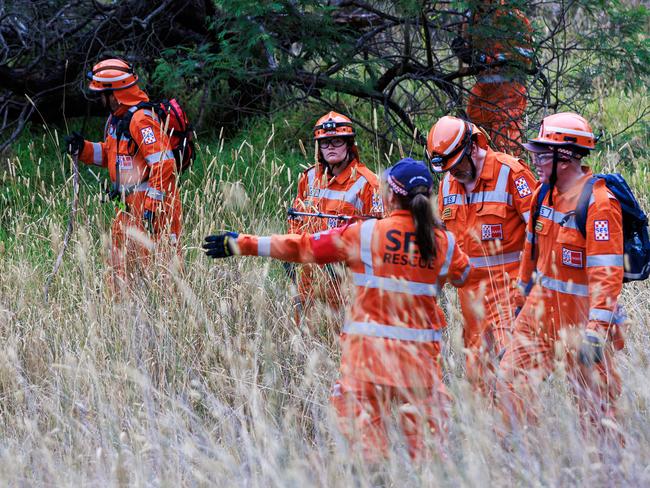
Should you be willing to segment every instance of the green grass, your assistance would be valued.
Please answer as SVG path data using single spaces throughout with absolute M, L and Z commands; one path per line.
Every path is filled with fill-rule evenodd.
M 334 427 L 328 405 L 329 388 L 337 376 L 338 352 L 336 334 L 342 317 L 325 313 L 315 314 L 311 328 L 296 329 L 290 304 L 294 291 L 277 263 L 257 258 L 211 263 L 197 249 L 205 235 L 220 228 L 265 234 L 285 229 L 285 210 L 294 195 L 296 180 L 302 166 L 311 164 L 310 128 L 319 113 L 308 109 L 253 121 L 234 139 L 200 138 L 199 159 L 181 185 L 184 209 L 183 266 L 158 262 L 130 297 L 116 302 L 105 280 L 111 207 L 99 202 L 99 182 L 85 167 L 82 171 L 81 204 L 69 252 L 52 286 L 49 303 L 44 303 L 42 289 L 61 244 L 71 194 L 70 161 L 62 157 L 51 136 L 33 129 L 12 149 L 0 187 L 0 483 L 8 485 L 107 486 L 153 485 L 232 486 L 372 486 L 376 481 L 355 453 L 348 450 Z M 447 459 L 435 458 L 421 466 L 412 466 L 399 446 L 379 472 L 389 486 L 503 486 L 648 485 L 650 458 L 649 390 L 647 378 L 650 344 L 650 288 L 646 283 L 625 286 L 622 299 L 632 320 L 627 349 L 617 356 L 624 382 L 620 427 L 628 436 L 624 449 L 605 448 L 582 430 L 561 374 L 543 385 L 538 393 L 546 413 L 538 426 L 514 433 L 512 449 L 504 449 L 493 429 L 500 421 L 485 401 L 472 395 L 462 376 L 461 330 L 455 293 L 447 292 L 441 301 L 450 323 L 445 359 L 449 388 L 454 400 Z M 622 169 L 647 208 L 649 194 L 647 131 L 633 134 L 634 164 L 613 164 L 617 154 L 626 162 L 626 141 L 613 140 L 589 159 L 598 168 Z M 597 115 L 608 131 L 614 132 L 642 101 L 625 105 L 612 96 Z M 360 140 L 362 158 L 374 169 L 386 165 L 386 156 L 366 134 Z M 98 119 L 87 132 L 98 138 L 101 128 Z M 390 160 L 398 158 L 399 148 L 394 147 Z

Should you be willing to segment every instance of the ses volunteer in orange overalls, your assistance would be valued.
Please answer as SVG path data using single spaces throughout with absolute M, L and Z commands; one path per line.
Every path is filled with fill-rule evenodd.
M 349 118 L 335 112 L 329 112 L 318 120 L 314 128 L 314 138 L 318 145 L 317 152 L 317 163 L 302 174 L 298 183 L 298 193 L 293 205 L 296 211 L 347 216 L 362 215 L 382 216 L 383 210 L 378 179 L 360 160 L 355 142 L 355 133 L 353 125 Z M 314 299 L 326 301 L 331 307 L 338 309 L 342 301 L 340 296 L 337 276 L 331 266 L 325 268 L 313 265 L 302 266 L 298 279 L 298 285 L 301 303 L 305 304 Z M 337 227 L 345 222 L 335 218 L 301 217 L 289 219 L 289 233 L 312 233 Z
M 436 297 L 446 280 L 460 287 L 471 272 L 468 259 L 455 242 L 454 236 L 435 225 L 430 199 L 433 182 L 428 170 L 421 162 L 406 158 L 386 171 L 386 189 L 384 200 L 390 216 L 382 220 L 371 219 L 314 234 L 262 237 L 224 233 L 206 238 L 205 249 L 210 257 L 226 257 L 233 254 L 269 256 L 287 261 L 319 264 L 345 262 L 352 272 L 356 289 L 356 296 L 341 333 L 341 378 L 334 386 L 332 400 L 343 433 L 355 444 L 360 444 L 367 460 L 379 460 L 388 452 L 387 419 L 392 405 L 396 406 L 410 454 L 417 458 L 422 452 L 424 431 L 444 438 L 448 398 L 442 379 L 440 360 L 440 342 L 446 319 L 437 304 Z
M 472 278 L 458 293 L 465 322 L 463 333 L 464 345 L 468 349 L 466 367 L 468 381 L 486 392 L 487 386 L 495 384 L 492 364 L 508 342 L 514 317 L 517 273 L 524 243 L 532 192 L 536 184 L 533 174 L 522 161 L 507 154 L 493 151 L 489 146 L 485 135 L 472 123 L 450 116 L 444 116 L 432 127 L 428 135 L 427 151 L 432 171 L 436 173 L 447 172 L 439 187 L 438 201 L 439 211 L 447 229 L 455 234 L 461 247 L 476 270 Z
M 595 148 L 595 138 L 588 121 L 574 113 L 559 113 L 543 119 L 538 137 L 524 146 L 533 153 L 534 163 L 543 184 L 533 195 L 533 214 L 527 230 L 528 235 L 520 270 L 521 290 L 529 290 L 529 297 L 520 296 L 523 307 L 516 320 L 514 339 L 508 346 L 500 365 L 504 381 L 499 383 L 504 407 L 509 419 L 513 412 L 519 416 L 519 420 L 534 419 L 537 412 L 534 406 L 536 388 L 553 370 L 560 359 L 578 399 L 579 406 L 597 423 L 604 416 L 613 417 L 615 401 L 620 393 L 620 378 L 614 365 L 613 350 L 623 346 L 617 302 L 622 287 L 624 267 L 622 217 L 620 205 L 601 179 L 594 184 L 586 218 L 586 238 L 582 235 L 576 223 L 575 211 L 578 199 L 591 173 L 582 163 L 582 158 Z M 547 192 L 537 209 L 537 195 L 543 189 Z
M 149 100 L 147 95 L 137 85 L 138 77 L 127 63 L 119 59 L 108 59 L 98 63 L 88 75 L 90 80 L 89 89 L 100 94 L 103 103 L 111 112 L 106 124 L 103 142 L 89 142 L 76 132 L 66 138 L 67 149 L 71 154 L 78 153 L 80 161 L 109 169 L 112 186 L 111 197 L 116 203 L 116 216 L 112 226 L 112 246 L 111 257 L 114 285 L 126 283 L 136 269 L 148 261 L 148 253 L 143 244 L 135 239 L 132 231 L 148 231 L 150 236 L 158 242 L 163 237 L 177 247 L 181 229 L 181 206 L 176 180 L 176 163 L 161 122 L 152 110 L 144 109 L 137 110 L 136 105 Z M 120 126 L 123 117 L 131 111 L 132 117 L 128 128 Z
M 479 4 L 462 36 L 453 42 L 452 47 L 460 60 L 481 69 L 476 83 L 471 90 L 467 107 L 467 114 L 471 121 L 487 130 L 496 148 L 503 151 L 517 156 L 521 155 L 522 121 L 527 104 L 526 91 L 524 84 L 525 76 L 533 67 L 534 54 L 532 48 L 532 28 L 530 23 L 520 10 L 506 6 L 506 2 L 483 1 Z

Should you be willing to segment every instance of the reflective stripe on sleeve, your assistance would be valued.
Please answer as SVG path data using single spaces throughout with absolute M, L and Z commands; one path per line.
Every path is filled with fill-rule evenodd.
M 94 143 L 94 142 L 90 144 L 92 144 L 93 152 L 93 164 L 100 166 L 102 165 L 102 147 L 100 143 Z
M 522 220 L 527 224 L 528 224 L 530 216 L 530 211 L 525 211 L 527 212 L 523 212 L 521 215 Z
M 506 264 L 520 261 L 520 251 L 515 251 L 517 252 L 513 252 L 497 255 L 476 257 L 472 257 L 469 259 L 472 266 L 478 268 L 482 268 Z
M 169 159 L 174 160 L 174 155 L 172 151 L 166 150 L 168 151 L 162 151 L 155 153 L 149 155 L 145 157 L 145 161 L 150 165 L 156 164 L 157 163 Z
M 586 261 L 586 266 L 588 267 L 605 266 L 624 267 L 624 256 L 621 254 L 603 254 L 601 255 L 588 255 Z
M 471 268 L 471 264 L 468 264 L 463 272 L 461 276 L 458 280 L 453 280 L 451 281 L 452 285 L 457 286 L 462 286 L 465 282 L 470 272 Z
M 447 243 L 448 245 L 446 253 L 445 260 L 441 268 L 439 275 L 439 280 L 447 275 L 453 256 L 454 249 L 455 245 L 455 238 L 453 234 L 449 231 L 445 231 L 447 238 Z
M 498 175 L 497 182 L 495 187 L 495 191 L 505 192 L 507 189 L 508 182 L 510 171 L 510 167 L 504 164 L 502 164 Z
M 157 201 L 163 201 L 165 196 L 165 192 L 152 188 L 148 188 L 147 191 L 147 196 Z
M 428 329 L 415 329 L 404 327 L 389 325 L 367 322 L 347 322 L 342 329 L 344 333 L 352 335 L 359 335 L 371 337 L 420 342 L 439 342 L 442 337 L 442 332 L 438 330 Z
M 258 241 L 257 256 L 270 256 L 271 246 L 271 236 L 265 236 L 263 237 L 258 237 Z
M 374 219 L 370 219 L 363 222 L 360 229 L 360 258 L 365 267 L 365 273 L 369 275 L 373 275 L 372 249 L 371 251 L 372 236 L 376 220 Z
M 551 278 L 547 276 L 541 276 L 540 285 L 544 288 L 562 293 L 577 296 L 582 296 L 586 297 L 589 296 L 589 290 L 588 285 L 582 285 L 571 282 L 567 282 Z
M 402 279 L 387 277 L 380 277 L 368 274 L 358 273 L 353 273 L 354 284 L 358 286 L 392 292 L 404 293 L 416 296 L 437 296 L 438 292 L 438 287 L 434 284 L 410 281 Z
M 615 312 L 603 309 L 591 308 L 589 311 L 589 320 L 603 321 L 609 323 L 617 323 L 618 316 Z

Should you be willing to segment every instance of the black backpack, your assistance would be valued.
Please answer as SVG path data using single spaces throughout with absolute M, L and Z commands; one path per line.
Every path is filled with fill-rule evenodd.
M 622 216 L 624 245 L 625 265 L 623 282 L 642 281 L 650 277 L 650 239 L 648 231 L 648 218 L 640 206 L 628 184 L 619 173 L 611 174 L 598 174 L 590 178 L 584 186 L 578 201 L 575 212 L 576 225 L 583 236 L 586 237 L 586 228 L 587 214 L 594 183 L 599 179 L 604 179 L 607 187 L 616 198 L 621 206 Z M 533 232 L 544 199 L 549 190 L 549 185 L 543 184 L 538 195 L 533 224 Z

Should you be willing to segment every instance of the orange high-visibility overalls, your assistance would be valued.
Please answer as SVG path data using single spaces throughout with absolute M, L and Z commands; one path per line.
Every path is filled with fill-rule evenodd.
M 241 254 L 273 257 L 287 261 L 322 264 L 343 261 L 350 268 L 356 288 L 356 296 L 341 333 L 341 377 L 333 388 L 332 400 L 343 434 L 354 443 L 360 443 L 367 460 L 378 460 L 387 453 L 388 439 L 385 421 L 391 405 L 397 405 L 402 429 L 413 457 L 420 456 L 423 444 L 424 430 L 444 438 L 446 417 L 449 399 L 443 382 L 440 361 L 440 339 L 446 323 L 444 316 L 437 304 L 436 297 L 446 280 L 460 287 L 471 273 L 468 258 L 455 243 L 454 234 L 435 229 L 436 257 L 427 263 L 419 256 L 414 236 L 415 228 L 411 214 L 407 211 L 394 211 L 387 219 L 379 220 L 373 219 L 316 234 L 262 237 L 241 235 L 237 241 Z
M 125 195 L 125 208 L 116 207 L 116 215 L 111 228 L 112 239 L 111 262 L 113 270 L 113 279 L 126 284 L 134 273 L 149 261 L 149 252 L 144 244 L 137 242 L 137 233 L 144 233 L 143 217 L 145 209 L 154 212 L 154 240 L 166 236 L 173 247 L 177 247 L 181 229 L 181 203 L 176 181 L 176 163 L 166 135 L 156 114 L 151 110 L 121 105 L 116 114 L 108 117 L 103 142 L 86 142 L 79 158 L 82 162 L 109 169 L 111 182 L 120 184 L 120 189 Z M 121 136 L 118 143 L 116 131 L 120 117 L 128 111 L 133 113 L 128 135 Z
M 520 271 L 521 284 L 524 288 L 533 280 L 534 285 L 515 323 L 515 336 L 507 348 L 500 365 L 504 380 L 500 388 L 508 416 L 513 408 L 521 420 L 527 412 L 534 421 L 535 415 L 534 403 L 536 383 L 545 379 L 554 369 L 559 353 L 563 353 L 569 379 L 577 395 L 580 406 L 597 422 L 603 415 L 610 416 L 614 415 L 614 403 L 620 392 L 620 378 L 615 368 L 610 345 L 605 348 L 604 361 L 589 368 L 576 361 L 575 352 L 581 341 L 581 332 L 586 327 L 599 331 L 603 337 L 611 337 L 615 348 L 623 347 L 622 337 L 618 326 L 617 300 L 621 290 L 624 268 L 622 221 L 620 205 L 607 188 L 603 180 L 598 180 L 594 185 L 586 221 L 586 238 L 578 231 L 574 212 L 584 184 L 591 175 L 588 171 L 579 183 L 565 193 L 553 192 L 553 207 L 548 207 L 549 195 L 545 197 L 539 213 L 535 233 L 536 260 L 531 257 L 531 245 L 533 229 L 532 218 L 527 230 L 527 240 Z M 534 197 L 533 210 L 536 205 L 537 190 Z M 525 401 L 526 412 L 522 408 Z
M 379 189 L 379 183 L 376 175 L 355 158 L 340 174 L 334 177 L 325 174 L 322 163 L 308 168 L 301 176 L 298 183 L 298 193 L 293 205 L 296 210 L 313 213 L 323 213 L 337 215 L 366 215 L 383 216 L 383 205 Z M 304 305 L 314 300 L 325 301 L 331 308 L 338 309 L 343 301 L 339 291 L 339 282 L 335 272 L 331 266 L 325 267 L 313 265 L 301 266 L 298 282 L 299 300 Z M 341 226 L 345 222 L 342 220 L 307 217 L 289 220 L 289 233 L 312 233 Z
M 514 317 L 517 274 L 524 242 L 533 190 L 537 184 L 533 174 L 523 162 L 503 153 L 495 152 L 488 148 L 484 164 L 473 192 L 466 194 L 464 186 L 448 172 L 440 185 L 438 200 L 440 214 L 448 230 L 455 234 L 462 249 L 468 255 L 475 270 L 473 276 L 458 293 L 464 319 L 463 340 L 467 351 L 466 371 L 468 380 L 485 392 L 493 387 L 493 363 L 499 353 L 503 351 L 510 338 Z
M 487 130 L 495 147 L 500 150 L 517 156 L 521 155 L 522 121 L 527 104 L 526 89 L 523 83 L 526 69 L 530 69 L 534 54 L 531 47 L 532 27 L 529 20 L 517 9 L 506 9 L 497 6 L 491 17 L 492 21 L 487 27 L 485 17 L 475 18 L 473 22 L 478 22 L 481 32 L 471 36 L 471 41 L 477 52 L 481 53 L 486 57 L 481 61 L 487 65 L 496 65 L 487 69 L 478 76 L 476 84 L 471 89 L 467 107 L 467 115 L 473 123 Z

